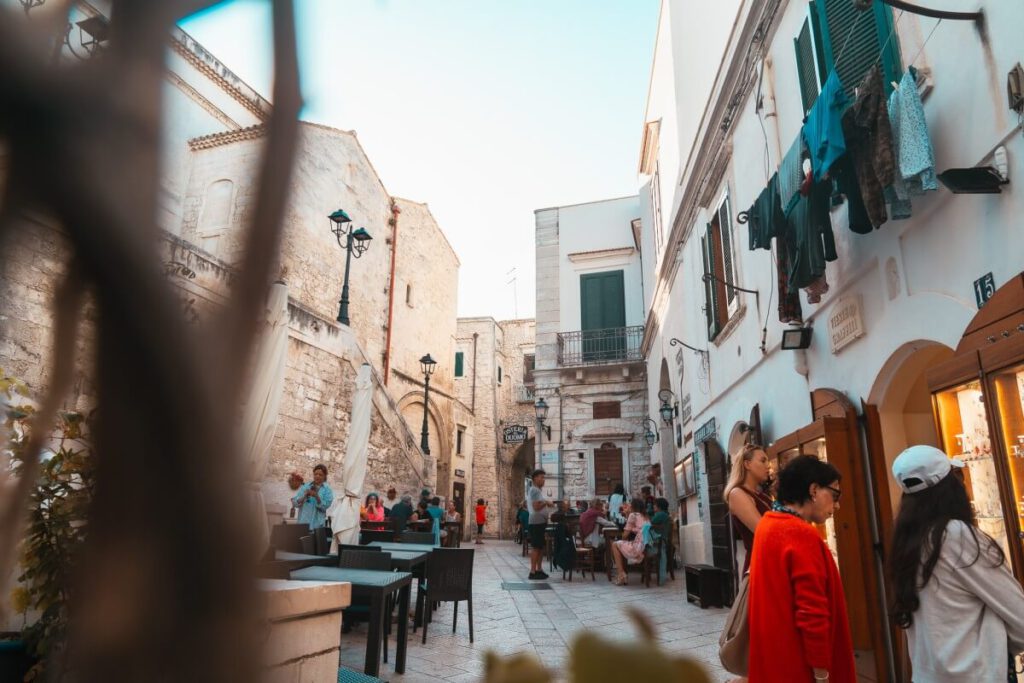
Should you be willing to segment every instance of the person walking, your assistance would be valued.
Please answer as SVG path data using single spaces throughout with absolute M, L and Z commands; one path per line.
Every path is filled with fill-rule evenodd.
M 823 524 L 839 507 L 841 475 L 834 466 L 810 455 L 793 458 L 780 472 L 778 480 L 778 500 L 759 522 L 754 537 L 749 580 L 749 683 L 810 683 L 814 682 L 857 683 L 846 601 L 838 570 L 830 551 L 814 525 Z
M 486 522 L 486 517 L 487 507 L 484 499 L 480 498 L 477 502 L 475 509 L 475 518 L 477 526 L 477 533 L 475 541 L 476 544 L 483 544 L 482 536 Z
M 771 509 L 772 499 L 761 490 L 762 485 L 768 480 L 770 473 L 767 454 L 761 445 L 745 444 L 741 451 L 733 456 L 730 474 L 723 496 L 731 515 L 734 534 L 741 540 L 744 550 L 741 578 L 748 573 L 755 531 L 763 515 Z
M 893 532 L 890 571 L 895 594 L 892 613 L 897 626 L 906 630 L 914 683 L 1004 683 L 1007 679 L 1009 658 L 1024 651 L 1024 592 L 1007 567 L 1004 551 L 996 541 L 978 528 L 962 477 L 963 462 L 932 446 L 918 445 L 904 450 L 893 462 L 892 471 L 903 492 Z
M 298 517 L 299 523 L 307 523 L 310 529 L 325 527 L 326 523 L 326 512 L 334 500 L 333 492 L 326 482 L 328 472 L 325 464 L 316 464 L 313 469 L 313 481 L 300 487 L 296 494 L 292 499 L 293 506 L 299 510 Z
M 530 548 L 530 572 L 528 576 L 528 580 L 543 580 L 550 577 L 541 570 L 543 552 L 545 545 L 545 532 L 550 511 L 554 506 L 546 496 L 543 490 L 546 474 L 544 470 L 538 468 L 531 473 L 531 485 L 527 493 L 527 506 L 529 513 L 527 530 Z

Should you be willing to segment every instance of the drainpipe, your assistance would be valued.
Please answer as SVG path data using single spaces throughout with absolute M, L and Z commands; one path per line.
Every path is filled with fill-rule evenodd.
M 390 373 L 391 346 L 394 300 L 395 275 L 396 271 L 396 257 L 398 234 L 398 216 L 401 212 L 394 198 L 390 198 L 390 207 L 392 216 L 389 222 L 393 230 L 391 244 L 391 258 L 388 297 L 388 303 L 387 324 L 383 365 L 384 385 L 388 385 Z
M 556 388 L 556 392 L 559 398 L 559 423 L 558 427 L 559 431 L 558 456 L 558 478 L 559 490 L 558 497 L 560 500 L 564 499 L 564 493 L 565 489 L 564 484 L 565 478 L 564 463 L 563 416 L 563 399 L 560 388 Z
M 475 416 L 476 402 L 477 369 L 477 349 L 479 333 L 475 332 L 473 334 L 473 371 L 472 378 L 471 401 L 471 411 Z
M 495 480 L 499 510 L 498 519 L 498 536 L 499 540 L 503 538 L 504 526 L 503 522 L 504 510 L 501 481 L 501 456 L 500 433 L 498 421 L 497 384 L 495 375 L 497 348 L 497 323 L 494 322 L 492 332 L 493 343 L 492 348 L 492 423 L 494 427 L 495 447 Z

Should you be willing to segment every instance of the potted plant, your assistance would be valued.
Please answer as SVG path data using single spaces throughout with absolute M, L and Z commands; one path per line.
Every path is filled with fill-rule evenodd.
M 74 569 L 87 532 L 86 520 L 95 485 L 95 470 L 91 447 L 87 439 L 87 420 L 81 413 L 65 412 L 60 414 L 53 438 L 43 452 L 36 483 L 29 500 L 29 523 L 20 547 L 20 573 L 12 597 L 13 608 L 25 617 L 21 635 L 22 647 L 8 645 L 9 652 L 26 657 L 30 663 L 24 681 L 37 680 L 49 665 L 62 670 L 68 625 L 68 606 Z M 24 468 L 29 431 L 29 419 L 34 411 L 23 384 L 0 373 L 0 392 L 6 405 L 6 428 L 8 436 L 8 451 L 15 476 Z

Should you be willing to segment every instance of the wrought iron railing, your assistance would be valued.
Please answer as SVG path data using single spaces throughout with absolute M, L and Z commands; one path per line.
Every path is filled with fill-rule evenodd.
M 534 387 L 525 385 L 518 385 L 516 397 L 519 403 L 532 403 L 536 400 L 536 395 Z
M 557 340 L 558 364 L 564 367 L 595 364 L 615 363 L 642 360 L 641 347 L 644 327 L 636 326 L 558 333 Z

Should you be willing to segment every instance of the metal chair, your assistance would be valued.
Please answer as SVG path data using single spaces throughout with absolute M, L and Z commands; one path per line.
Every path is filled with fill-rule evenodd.
M 399 535 L 396 539 L 398 543 L 413 544 L 418 544 L 433 545 L 434 541 L 434 534 L 429 532 L 410 532 L 406 531 Z
M 458 602 L 467 601 L 468 610 L 470 643 L 474 643 L 472 600 L 472 576 L 474 556 L 474 549 L 470 548 L 461 549 L 439 548 L 432 552 L 426 568 L 426 581 L 417 594 L 417 611 L 427 608 L 423 622 L 422 643 L 426 642 L 428 627 L 434 604 L 442 602 L 453 602 L 453 634 L 456 630 L 457 624 Z
M 372 542 L 395 542 L 395 534 L 393 530 L 362 530 L 360 533 L 360 539 L 359 543 L 362 545 L 366 545 Z

